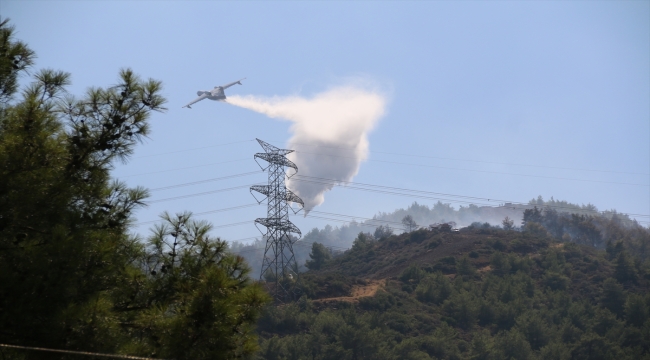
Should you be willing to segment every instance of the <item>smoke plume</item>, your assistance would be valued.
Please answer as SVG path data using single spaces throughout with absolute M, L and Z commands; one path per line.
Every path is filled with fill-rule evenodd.
M 299 167 L 299 175 L 289 180 L 288 187 L 304 200 L 306 213 L 324 201 L 324 193 L 332 188 L 337 183 L 349 181 L 358 173 L 361 162 L 367 158 L 369 145 L 367 134 L 384 114 L 387 102 L 386 98 L 381 92 L 354 85 L 333 88 L 309 98 L 294 96 L 268 98 L 252 96 L 231 96 L 227 98 L 228 103 L 264 114 L 272 118 L 287 120 L 292 122 L 290 129 L 292 135 L 286 147 L 297 151 L 287 156 Z M 323 179 L 333 179 L 325 184 Z

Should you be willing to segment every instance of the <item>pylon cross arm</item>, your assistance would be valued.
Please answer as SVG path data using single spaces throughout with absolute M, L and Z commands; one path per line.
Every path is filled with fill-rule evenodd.
M 297 165 L 282 155 L 273 154 L 265 153 L 256 153 L 254 156 L 255 159 L 261 159 L 267 161 L 268 163 L 288 167 L 293 169 L 297 172 L 298 170 Z
M 268 197 L 271 193 L 271 187 L 268 185 L 252 185 L 250 189 L 251 191 L 255 191 L 260 193 Z
M 286 189 L 286 201 L 287 201 L 299 204 L 303 207 L 304 207 L 304 203 L 303 200 L 290 190 L 288 189 Z
M 300 239 L 301 235 L 301 231 L 294 224 L 287 220 L 282 220 L 275 218 L 259 218 L 255 220 L 255 223 L 259 224 L 268 228 L 272 228 L 278 231 L 286 233 L 296 233 Z
M 274 153 L 283 156 L 290 153 L 294 151 L 295 150 L 281 149 L 276 147 L 270 144 L 259 139 L 256 139 L 258 142 L 263 148 L 267 153 Z

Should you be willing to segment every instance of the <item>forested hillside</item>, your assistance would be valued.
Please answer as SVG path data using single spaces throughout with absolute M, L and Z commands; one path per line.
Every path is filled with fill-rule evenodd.
M 463 206 L 457 209 L 448 204 L 437 202 L 431 207 L 415 202 L 405 209 L 398 209 L 389 213 L 379 212 L 371 220 L 357 221 L 342 220 L 330 217 L 322 217 L 336 224 L 341 221 L 345 223 L 339 226 L 326 225 L 322 229 L 314 228 L 305 234 L 301 240 L 295 243 L 294 250 L 298 264 L 305 271 L 304 264 L 309 258 L 310 247 L 313 242 L 317 242 L 327 247 L 333 252 L 340 252 L 351 247 L 355 239 L 360 232 L 368 232 L 380 238 L 382 233 L 401 233 L 407 229 L 401 220 L 407 215 L 412 217 L 416 225 L 426 227 L 431 224 L 451 222 L 459 226 L 466 226 L 476 222 L 498 225 L 506 216 L 519 224 L 523 216 L 523 212 L 528 206 L 516 205 L 493 207 L 479 207 L 475 205 Z M 259 273 L 263 256 L 264 240 L 260 238 L 256 241 L 245 243 L 237 243 L 231 244 L 231 250 L 242 255 L 252 267 L 254 273 Z M 321 217 L 329 214 L 312 211 L 311 216 Z
M 558 215 L 554 210 L 527 210 L 522 231 L 500 229 L 488 225 L 467 227 L 456 233 L 445 227 L 431 228 L 377 239 L 367 234 L 359 234 L 350 250 L 335 258 L 312 256 L 319 264 L 303 275 L 304 294 L 297 302 L 268 308 L 257 327 L 263 340 L 259 358 L 270 359 L 611 359 L 650 359 L 650 263 L 647 250 L 650 243 L 650 232 L 641 226 L 627 226 L 615 217 L 608 221 L 575 214 Z M 596 249 L 594 239 L 603 244 L 606 250 Z M 315 244 L 312 255 L 320 252 Z
M 606 229 L 613 218 L 617 226 L 630 230 L 640 228 L 629 216 L 612 211 L 600 211 L 593 204 L 581 205 L 553 199 L 545 200 L 539 196 L 529 201 L 527 205 L 505 204 L 496 207 L 470 205 L 457 208 L 441 202 L 429 206 L 415 202 L 405 209 L 398 209 L 389 213 L 379 212 L 371 220 L 346 222 L 339 226 L 327 225 L 320 229 L 315 228 L 306 233 L 301 240 L 294 244 L 294 250 L 299 267 L 305 271 L 304 264 L 309 258 L 312 243 L 317 242 L 328 248 L 334 253 L 349 249 L 360 232 L 369 233 L 378 238 L 392 233 L 399 234 L 408 230 L 402 221 L 407 215 L 412 218 L 416 227 L 426 228 L 433 224 L 449 223 L 458 228 L 469 226 L 486 226 L 502 227 L 506 217 L 512 221 L 511 228 L 518 229 L 524 219 L 525 210 L 531 211 L 535 208 L 550 210 L 535 216 L 544 216 L 542 223 L 557 237 L 561 239 L 566 234 L 564 241 L 576 241 L 601 248 L 605 248 L 605 239 L 611 231 Z M 255 275 L 260 273 L 265 241 L 260 237 L 256 242 L 231 244 L 231 251 L 242 255 L 251 266 Z M 314 211 L 311 216 L 327 216 L 327 214 Z M 337 220 L 330 215 L 329 220 L 336 224 Z

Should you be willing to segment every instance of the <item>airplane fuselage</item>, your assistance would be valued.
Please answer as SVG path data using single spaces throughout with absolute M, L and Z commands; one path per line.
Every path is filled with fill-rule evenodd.
M 205 98 L 212 100 L 225 100 L 226 98 L 225 94 L 222 87 L 218 86 L 213 89 L 214 90 L 208 91 L 198 91 L 196 95 L 201 96 L 206 95 Z
M 240 80 L 221 86 L 215 86 L 212 90 L 208 91 L 197 91 L 197 94 L 199 97 L 183 107 L 191 108 L 191 105 L 195 103 L 204 99 L 217 100 L 215 101 L 225 100 L 226 98 L 224 91 L 227 88 L 236 84 L 241 84 L 241 78 Z

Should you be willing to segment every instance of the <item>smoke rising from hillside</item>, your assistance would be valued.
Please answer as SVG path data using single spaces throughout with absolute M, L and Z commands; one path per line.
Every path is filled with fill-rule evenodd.
M 338 182 L 350 181 L 358 172 L 361 162 L 367 158 L 369 145 L 367 135 L 386 111 L 387 99 L 382 93 L 356 85 L 347 85 L 333 88 L 309 98 L 297 96 L 275 97 L 268 98 L 252 96 L 231 96 L 227 98 L 228 103 L 264 114 L 272 118 L 287 120 L 292 122 L 290 129 L 292 135 L 286 147 L 297 151 L 287 156 L 299 167 L 299 175 L 306 176 L 333 179 Z M 293 178 L 288 181 L 288 187 L 304 200 L 306 213 L 324 201 L 324 193 L 335 185 L 303 181 Z

